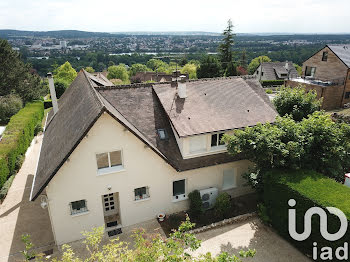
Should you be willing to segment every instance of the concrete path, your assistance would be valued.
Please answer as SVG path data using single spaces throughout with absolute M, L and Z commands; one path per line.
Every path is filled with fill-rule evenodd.
M 244 261 L 269 262 L 310 262 L 310 260 L 290 244 L 279 236 L 270 228 L 262 224 L 258 218 L 254 217 L 249 220 L 234 224 L 229 225 L 197 234 L 197 237 L 203 241 L 201 248 L 195 251 L 193 255 L 204 254 L 210 251 L 214 256 L 224 251 L 226 252 L 238 255 L 239 250 L 256 249 L 257 252 L 255 258 L 244 259 Z
M 30 234 L 33 242 L 40 252 L 53 248 L 54 238 L 52 233 L 51 226 L 47 209 L 43 210 L 40 206 L 40 198 L 33 202 L 29 201 L 30 192 L 42 141 L 42 135 L 35 138 L 26 153 L 26 157 L 21 169 L 16 176 L 5 200 L 0 206 L 0 261 L 19 261 L 23 258 L 20 252 L 24 250 L 24 245 L 21 240 L 22 234 Z

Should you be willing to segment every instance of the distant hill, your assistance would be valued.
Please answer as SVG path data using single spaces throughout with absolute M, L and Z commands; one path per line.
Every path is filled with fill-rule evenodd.
M 17 37 L 45 37 L 66 38 L 79 38 L 100 37 L 113 37 L 113 34 L 100 32 L 90 32 L 74 30 L 69 30 L 47 31 L 27 31 L 13 30 L 5 29 L 1 30 L 0 28 L 0 37 L 2 38 Z

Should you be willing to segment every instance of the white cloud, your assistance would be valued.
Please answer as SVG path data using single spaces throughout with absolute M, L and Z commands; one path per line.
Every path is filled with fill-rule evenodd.
M 330 32 L 334 33 L 349 32 L 348 10 L 350 9 L 350 0 L 297 0 L 291 1 L 269 0 L 219 0 L 215 1 L 211 0 L 194 1 L 188 0 L 169 1 L 159 0 L 149 1 L 87 0 L 0 0 L 0 28 L 7 28 L 25 30 L 49 30 L 72 29 L 91 31 L 103 31 L 107 32 L 126 31 L 209 31 L 220 32 L 225 27 L 227 19 L 231 18 L 236 26 L 236 32 L 281 32 L 314 33 Z

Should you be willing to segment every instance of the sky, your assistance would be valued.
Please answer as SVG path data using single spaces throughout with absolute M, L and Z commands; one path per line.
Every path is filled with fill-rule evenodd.
M 239 33 L 350 33 L 350 0 L 295 0 L 291 1 L 271 0 L 180 0 L 173 1 L 161 0 L 145 0 L 141 1 L 129 0 L 0 0 L 0 29 L 10 29 L 39 31 L 60 30 L 65 30 L 69 29 L 98 32 L 154 31 L 194 31 L 221 32 L 226 26 L 227 20 L 231 19 L 235 27 L 234 32 Z

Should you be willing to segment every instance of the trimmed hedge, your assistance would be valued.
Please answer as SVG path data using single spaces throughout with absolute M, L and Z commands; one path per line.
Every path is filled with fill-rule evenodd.
M 13 175 L 11 176 L 10 176 L 6 182 L 5 182 L 3 186 L 0 190 L 0 202 L 1 204 L 1 200 L 5 198 L 7 194 L 9 189 L 11 186 L 15 176 Z
M 319 255 L 322 247 L 332 247 L 334 252 L 337 247 L 344 245 L 344 241 L 350 243 L 350 227 L 349 223 L 350 215 L 350 188 L 322 175 L 310 170 L 287 171 L 275 170 L 267 173 L 264 177 L 264 203 L 267 211 L 268 219 L 272 226 L 285 238 L 298 248 L 302 252 L 307 255 L 312 256 L 313 242 L 317 242 L 317 246 Z M 336 241 L 332 242 L 324 239 L 320 233 L 320 220 L 318 215 L 312 216 L 312 231 L 309 238 L 300 242 L 295 240 L 290 237 L 288 229 L 288 212 L 289 208 L 288 199 L 295 199 L 297 204 L 294 208 L 296 209 L 296 226 L 298 234 L 304 232 L 304 215 L 309 208 L 316 206 L 324 209 L 328 216 L 327 229 L 329 233 L 334 233 L 338 231 L 340 226 L 340 222 L 338 217 L 329 213 L 324 207 L 335 207 L 343 211 L 348 220 L 348 230 L 344 237 Z M 337 261 L 335 258 L 331 261 Z
M 280 85 L 284 85 L 284 80 L 263 80 L 262 79 L 261 84 L 263 87 L 272 86 Z
M 25 107 L 19 111 L 16 115 L 12 116 L 7 126 L 0 143 L 0 188 L 1 188 L 9 176 L 13 175 L 16 171 L 16 160 L 18 161 L 20 155 L 23 155 L 26 151 L 32 140 L 34 136 L 34 131 L 37 124 L 41 122 L 44 114 L 44 107 L 42 101 L 37 101 L 39 102 L 27 103 Z

